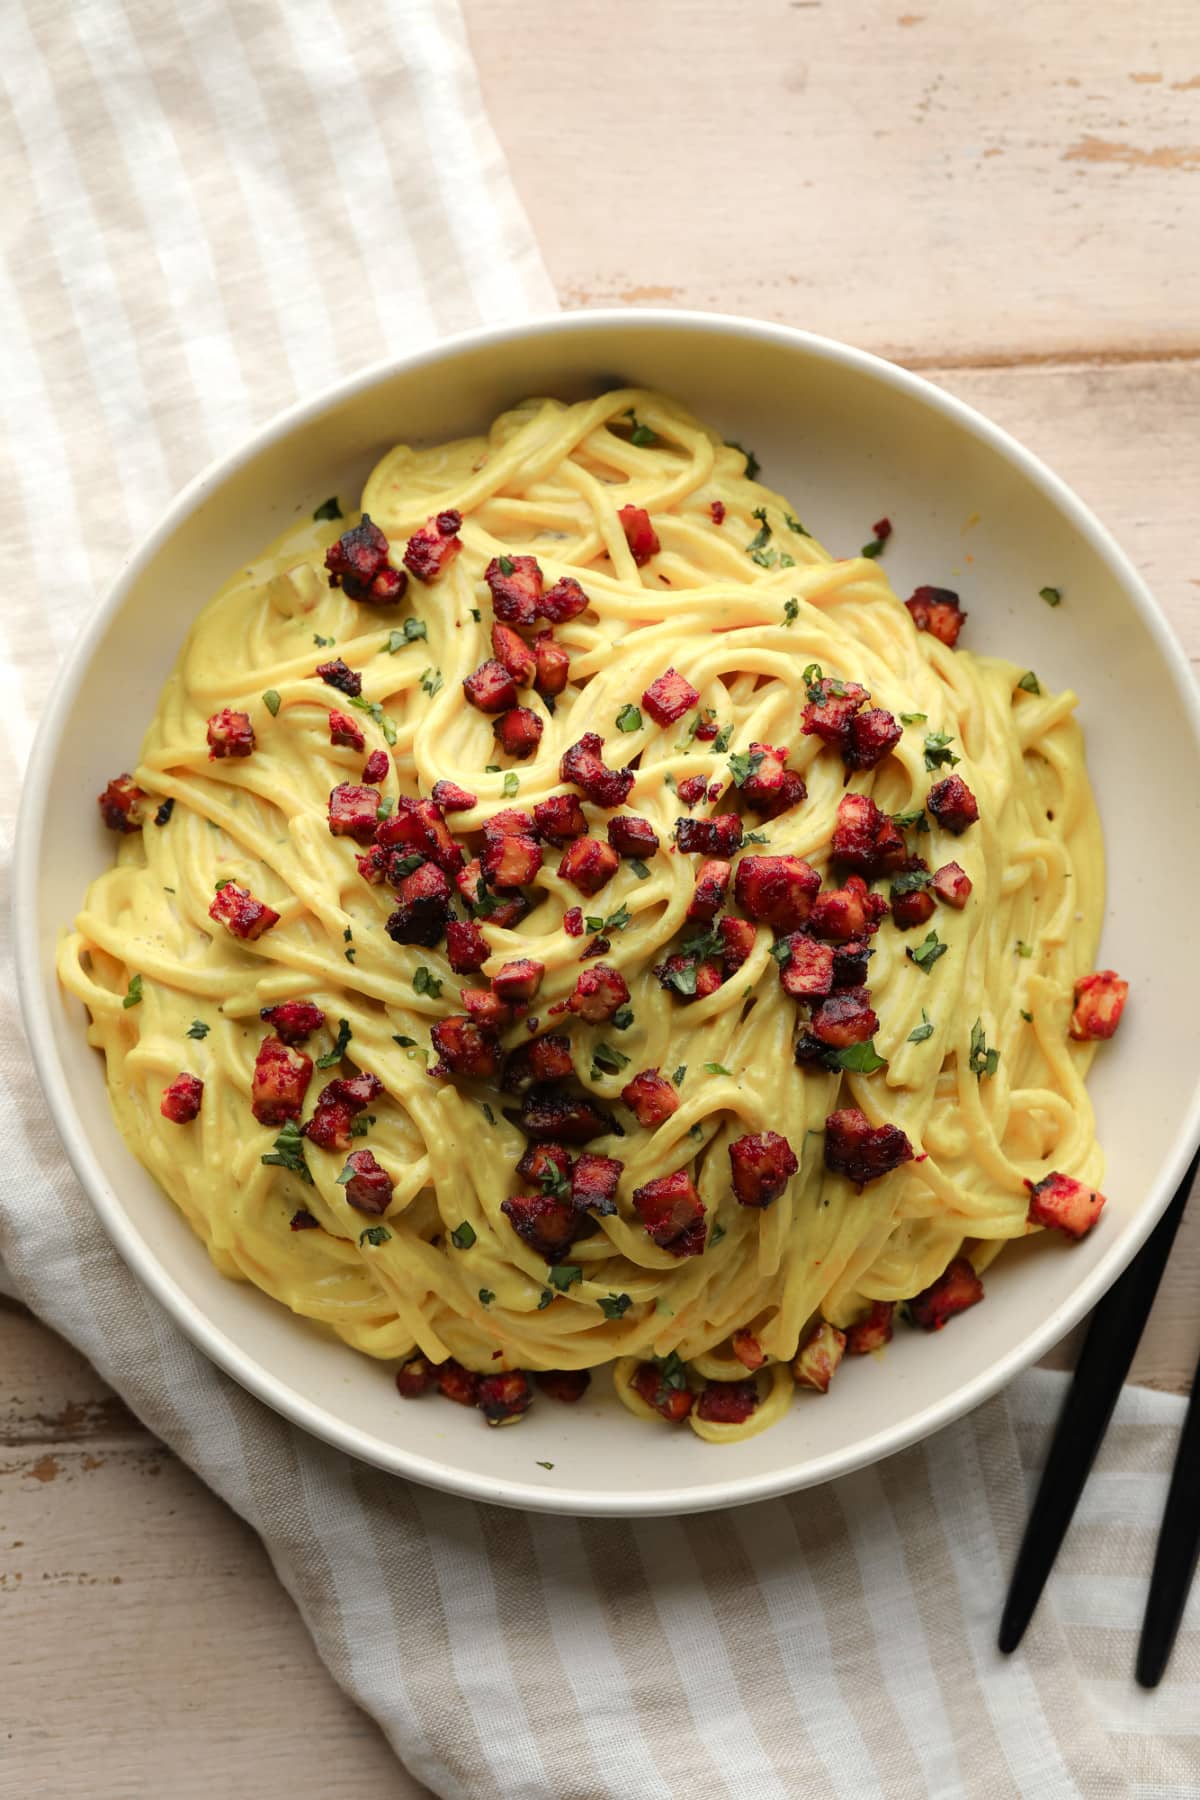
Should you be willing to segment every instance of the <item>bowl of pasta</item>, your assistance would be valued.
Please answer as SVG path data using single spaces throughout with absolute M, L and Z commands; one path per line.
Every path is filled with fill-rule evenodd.
M 74 1165 L 122 1255 L 198 1344 L 253 1392 L 319 1436 L 385 1469 L 486 1501 L 579 1513 L 685 1511 L 769 1497 L 886 1456 L 975 1406 L 1063 1336 L 1128 1262 L 1158 1216 L 1200 1130 L 1192 1037 L 1200 973 L 1177 949 L 1177 906 L 1197 880 L 1200 729 L 1188 665 L 1137 574 L 1081 502 L 1023 448 L 941 390 L 869 355 L 786 328 L 699 314 L 581 314 L 476 333 L 375 370 L 290 412 L 191 485 L 133 559 L 78 644 L 35 745 L 19 829 L 17 911 L 23 1007 L 43 1086 Z

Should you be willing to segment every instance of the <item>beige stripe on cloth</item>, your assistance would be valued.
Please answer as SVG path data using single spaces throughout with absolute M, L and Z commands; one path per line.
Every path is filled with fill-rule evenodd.
M 928 1444 L 826 1489 L 729 1514 L 639 1523 L 512 1516 L 388 1479 L 304 1437 L 209 1366 L 117 1260 L 48 1128 L 12 1010 L 11 946 L 4 942 L 0 986 L 8 999 L 0 1042 L 0 1244 L 8 1286 L 83 1350 L 142 1418 L 259 1532 L 335 1680 L 377 1719 L 413 1778 L 455 1800 L 821 1800 L 1195 1796 L 1200 1790 L 1200 1602 L 1193 1600 L 1169 1679 L 1157 1696 L 1140 1695 L 1129 1680 L 1144 1584 L 1181 1407 L 1163 1396 L 1128 1393 L 1023 1656 L 1004 1663 L 991 1648 L 1004 1581 L 1061 1383 L 1036 1375 Z M 448 0 L 200 0 L 9 1 L 0 11 L 0 170 L 8 203 L 0 299 L 7 377 L 0 385 L 0 544 L 12 574 L 0 621 L 0 801 L 7 843 L 32 721 L 93 599 L 177 487 L 245 430 L 304 393 L 439 333 L 553 306 L 550 286 L 484 112 L 458 11 Z M 313 1794 L 331 1790 L 315 1744 Z

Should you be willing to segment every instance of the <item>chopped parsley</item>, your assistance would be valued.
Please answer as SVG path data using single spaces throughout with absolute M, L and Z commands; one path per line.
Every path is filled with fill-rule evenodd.
M 416 1040 L 406 1035 L 393 1035 L 393 1041 L 402 1048 L 408 1049 L 416 1047 Z
M 704 1064 L 705 1071 L 716 1076 L 731 1076 L 732 1071 L 722 1064 L 717 1062 L 710 1062 Z
M 901 830 L 914 829 L 919 832 L 928 833 L 930 829 L 924 808 L 917 808 L 908 812 L 904 812 L 891 815 L 892 822 Z
M 643 723 L 640 709 L 631 703 L 625 703 L 617 714 L 615 721 L 617 729 L 625 733 L 631 733 L 641 729 Z
M 347 696 L 350 705 L 368 714 L 381 730 L 388 746 L 395 746 L 397 736 L 394 724 L 384 711 L 381 703 L 368 701 L 360 695 Z
M 228 886 L 233 884 L 233 878 L 221 878 L 215 882 L 215 892 L 220 893 Z
M 607 917 L 599 915 L 586 915 L 585 921 L 588 931 L 594 933 L 623 930 L 631 923 L 632 916 L 627 906 L 623 903 L 616 911 Z
M 994 1077 L 1000 1060 L 1000 1050 L 987 1046 L 981 1020 L 977 1019 L 971 1030 L 969 1057 L 969 1069 L 981 1080 L 983 1076 Z
M 593 1079 L 597 1078 L 598 1072 L 620 1073 L 630 1062 L 630 1057 L 607 1043 L 601 1042 L 594 1047 L 591 1075 Z
M 515 797 L 519 791 L 520 783 L 518 775 L 513 771 L 508 771 L 503 775 L 502 794 L 505 798 Z
M 639 859 L 632 859 L 629 866 L 632 872 L 639 881 L 644 880 L 649 878 L 650 872 L 645 863 Z
M 478 623 L 481 622 L 481 611 L 476 607 L 472 607 L 470 610 L 470 616 L 474 622 Z
M 1033 1014 L 1021 1008 L 1020 1015 L 1024 1021 L 1031 1023 L 1033 1022 Z
M 486 1288 L 481 1288 L 478 1292 L 478 1297 L 480 1301 L 485 1307 L 490 1305 L 496 1298 L 495 1292 Z
M 763 551 L 770 542 L 772 535 L 772 529 L 768 521 L 767 514 L 765 508 L 755 508 L 752 515 L 759 522 L 760 528 L 746 548 L 747 552 L 753 557 L 755 553 Z
M 768 844 L 770 840 L 766 833 L 758 831 L 755 831 L 744 834 L 743 842 L 749 844 Z
M 612 1023 L 617 1030 L 622 1031 L 626 1030 L 633 1024 L 635 1015 L 631 1006 L 622 1006 L 613 1014 Z
M 713 751 L 717 754 L 722 754 L 727 750 L 733 734 L 733 725 L 729 724 L 722 728 L 713 741 Z
M 711 1249 L 715 1247 L 723 1240 L 726 1235 L 726 1229 L 719 1223 L 715 1223 L 709 1236 L 707 1243 L 707 1248 Z
M 924 890 L 931 884 L 932 877 L 928 870 L 918 869 L 899 874 L 892 879 L 889 893 L 892 898 Z
M 1017 688 L 1034 695 L 1040 695 L 1042 691 L 1037 677 L 1034 671 L 1030 670 L 1025 672 L 1017 683 Z
M 598 1304 L 603 1315 L 606 1319 L 615 1321 L 621 1319 L 632 1303 L 631 1297 L 626 1293 L 610 1294 L 599 1300 Z
M 498 566 L 501 573 L 506 576 L 511 576 L 514 572 L 514 564 L 511 558 L 506 555 L 502 555 L 498 560 Z
M 566 1292 L 573 1283 L 582 1282 L 582 1268 L 578 1265 L 554 1265 L 548 1269 L 548 1279 L 552 1286 L 560 1292 Z
M 827 1063 L 847 1071 L 868 1074 L 887 1066 L 887 1060 L 877 1054 L 873 1040 L 868 1040 L 835 1051 L 826 1059 Z
M 689 1127 L 689 1134 L 693 1139 L 700 1140 L 703 1136 L 703 1126 L 698 1122 Z
M 936 930 L 929 932 L 926 938 L 916 949 L 906 947 L 906 956 L 927 975 L 931 972 L 932 966 L 947 950 L 948 946 L 940 942 Z
M 481 1102 L 481 1109 L 489 1125 L 495 1125 L 496 1121 L 494 1111 L 488 1102 Z
M 386 1227 L 381 1225 L 376 1225 L 367 1228 L 359 1234 L 359 1245 L 367 1244 L 377 1247 L 390 1240 L 392 1235 Z
M 409 617 L 401 628 L 391 630 L 383 649 L 390 654 L 395 654 L 407 644 L 427 638 L 427 627 L 424 620 L 414 617 Z
M 535 1459 L 537 1466 L 551 1472 L 555 1466 L 553 1462 L 539 1459 Z
M 784 517 L 787 526 L 789 530 L 796 534 L 807 537 L 812 536 L 797 518 L 785 511 Z
M 281 697 L 278 691 L 274 689 L 268 689 L 262 693 L 262 698 L 268 710 L 273 717 L 277 716 L 281 705 Z
M 279 1166 L 297 1175 L 308 1185 L 312 1185 L 312 1176 L 304 1157 L 304 1142 L 298 1124 L 293 1120 L 284 1124 L 274 1142 L 272 1152 L 261 1156 L 262 1164 Z
M 901 723 L 907 726 L 925 722 L 927 721 L 927 714 L 923 712 L 912 712 L 910 713 L 901 713 L 899 716 Z
M 924 741 L 924 761 L 927 771 L 933 771 L 944 765 L 952 767 L 958 764 L 960 760 L 948 747 L 953 741 L 953 735 L 938 731 L 926 734 Z
M 394 810 L 395 802 L 394 798 L 390 796 L 383 796 L 376 810 L 377 820 L 382 821 L 388 818 Z
M 799 611 L 799 602 L 797 598 L 791 597 L 785 602 L 784 611 L 784 629 L 796 621 Z
M 1017 955 L 1024 959 L 1029 959 L 1033 957 L 1034 953 L 1034 947 L 1023 940 L 1017 940 L 1015 946 Z
M 1039 589 L 1039 595 L 1050 607 L 1056 607 L 1060 605 L 1062 600 L 1061 590 L 1052 586 L 1045 586 Z
M 138 972 L 132 976 L 128 984 L 127 990 L 122 1002 L 123 1009 L 127 1010 L 141 1003 L 143 998 L 143 976 Z
M 340 1019 L 336 1041 L 329 1052 L 316 1059 L 316 1067 L 325 1070 L 336 1066 L 343 1058 L 352 1037 L 352 1032 L 348 1019 Z
M 443 685 L 443 679 L 440 669 L 435 671 L 428 667 L 421 673 L 420 684 L 424 692 L 432 698 L 440 691 Z
M 344 950 L 344 959 L 353 964 L 356 958 L 356 947 L 352 945 Z
M 686 1373 L 686 1366 L 674 1350 L 665 1358 L 653 1358 L 658 1365 L 660 1390 L 664 1388 L 678 1390 L 685 1388 L 687 1384 Z
M 631 422 L 630 443 L 636 447 L 647 447 L 657 442 L 657 435 L 651 428 L 639 422 L 633 409 L 628 409 L 626 416 Z
M 391 867 L 392 878 L 402 878 L 412 873 L 424 863 L 425 859 L 418 853 L 409 853 L 395 861 Z
M 571 1199 L 573 1191 L 571 1178 L 554 1161 L 548 1161 L 546 1166 L 537 1177 L 538 1185 L 542 1193 L 560 1199 Z
M 753 451 L 747 449 L 741 444 L 734 440 L 726 440 L 726 446 L 740 451 L 745 459 L 745 477 L 751 481 L 755 480 L 760 472 L 761 464 Z
M 757 773 L 764 759 L 764 752 L 757 751 L 752 753 L 735 753 L 728 758 L 728 766 L 736 785 L 740 788 Z
M 913 1030 L 908 1036 L 907 1041 L 911 1043 L 918 1043 L 923 1042 L 933 1035 L 934 1026 L 928 1019 L 926 1011 L 922 1009 L 922 1023 Z
M 465 1220 L 450 1233 L 450 1240 L 459 1250 L 467 1250 L 475 1244 L 477 1235 L 470 1222 Z
M 695 996 L 697 988 L 697 969 L 694 961 L 679 967 L 665 970 L 663 976 L 664 984 L 671 987 L 678 993 L 686 997 Z
M 185 1034 L 189 1039 L 202 1040 L 208 1035 L 210 1028 L 208 1024 L 199 1019 L 194 1019 Z
M 315 522 L 331 521 L 341 519 L 343 515 L 339 504 L 338 497 L 335 495 L 330 497 L 314 510 L 312 517 Z
M 821 665 L 814 662 L 806 666 L 802 674 L 808 700 L 815 704 L 819 703 L 825 698 L 820 685 L 824 678 Z
M 680 1086 L 683 1082 L 686 1076 L 687 1070 L 687 1065 L 679 1065 L 672 1073 L 672 1081 L 676 1087 Z
M 335 637 L 331 636 L 326 637 L 314 632 L 313 641 L 318 648 L 326 648 L 334 646 L 336 642 Z
M 540 1294 L 538 1302 L 537 1310 L 544 1310 L 551 1305 L 555 1297 L 554 1291 L 549 1288 L 544 1288 Z
M 435 976 L 426 965 L 418 965 L 413 977 L 413 987 L 415 992 L 435 999 L 440 995 L 443 983 L 442 979 Z

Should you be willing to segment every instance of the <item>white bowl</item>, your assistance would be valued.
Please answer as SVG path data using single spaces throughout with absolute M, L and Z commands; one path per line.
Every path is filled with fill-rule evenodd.
M 1200 1129 L 1195 1020 L 1200 1013 L 1200 960 L 1187 947 L 1186 913 L 1200 891 L 1200 709 L 1183 653 L 1130 563 L 1075 495 L 1011 438 L 935 386 L 869 355 L 788 328 L 708 315 L 628 311 L 578 314 L 472 334 L 363 375 L 286 414 L 190 485 L 133 559 L 89 625 L 56 687 L 32 756 L 18 833 L 16 897 L 17 960 L 27 1029 L 49 1104 L 73 1164 L 121 1254 L 194 1341 L 253 1393 L 315 1434 L 382 1468 L 482 1500 L 553 1511 L 612 1514 L 679 1512 L 751 1501 L 820 1482 L 896 1451 L 977 1405 L 1050 1347 L 1083 1315 L 1136 1253 L 1179 1179 Z M 1101 959 L 1131 977 L 1134 991 L 1120 1035 L 1098 1055 L 1091 1087 L 1108 1162 L 1102 1225 L 1079 1246 L 1043 1239 L 1008 1249 L 988 1275 L 987 1303 L 937 1339 L 902 1331 L 884 1357 L 844 1366 L 829 1397 L 800 1395 L 782 1424 L 731 1448 L 635 1421 L 612 1397 L 602 1373 L 576 1408 L 541 1401 L 516 1430 L 487 1431 L 478 1415 L 438 1402 L 402 1403 L 388 1369 L 352 1352 L 254 1290 L 221 1278 L 177 1211 L 126 1149 L 110 1115 L 100 1058 L 85 1045 L 83 1009 L 60 992 L 54 975 L 54 940 L 113 851 L 93 799 L 108 774 L 130 765 L 191 618 L 239 562 L 332 492 L 354 494 L 379 454 L 396 441 L 436 441 L 483 429 L 496 413 L 529 393 L 575 397 L 614 382 L 662 387 L 761 457 L 765 475 L 834 550 L 856 550 L 883 513 L 897 525 L 885 568 L 901 595 L 922 581 L 962 590 L 972 648 L 1005 653 L 1077 692 L 1108 845 L 1109 891 Z M 1064 592 L 1057 610 L 1038 598 L 1047 583 Z

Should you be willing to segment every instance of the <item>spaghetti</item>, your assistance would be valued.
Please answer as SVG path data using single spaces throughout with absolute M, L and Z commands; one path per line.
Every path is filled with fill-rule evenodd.
M 575 405 L 535 400 L 499 417 L 487 437 L 385 455 L 362 495 L 366 526 L 306 520 L 238 574 L 196 619 L 132 772 L 101 798 L 122 845 L 60 948 L 61 980 L 86 1003 L 122 1134 L 229 1276 L 245 1279 L 370 1356 L 397 1360 L 402 1393 L 437 1384 L 504 1421 L 528 1404 L 527 1370 L 568 1399 L 605 1363 L 626 1406 L 721 1441 L 763 1428 L 790 1404 L 795 1382 L 825 1388 L 842 1352 L 885 1340 L 897 1301 L 932 1325 L 980 1296 L 978 1277 L 1005 1242 L 1047 1222 L 1078 1232 L 1098 1213 L 1101 1162 L 1083 1076 L 1119 1013 L 1124 984 L 1092 976 L 1104 896 L 1102 841 L 1070 694 L 1050 695 L 1019 665 L 958 650 L 955 596 L 927 589 L 901 605 L 873 556 L 833 560 L 781 498 L 748 476 L 746 457 L 661 395 L 628 389 Z

